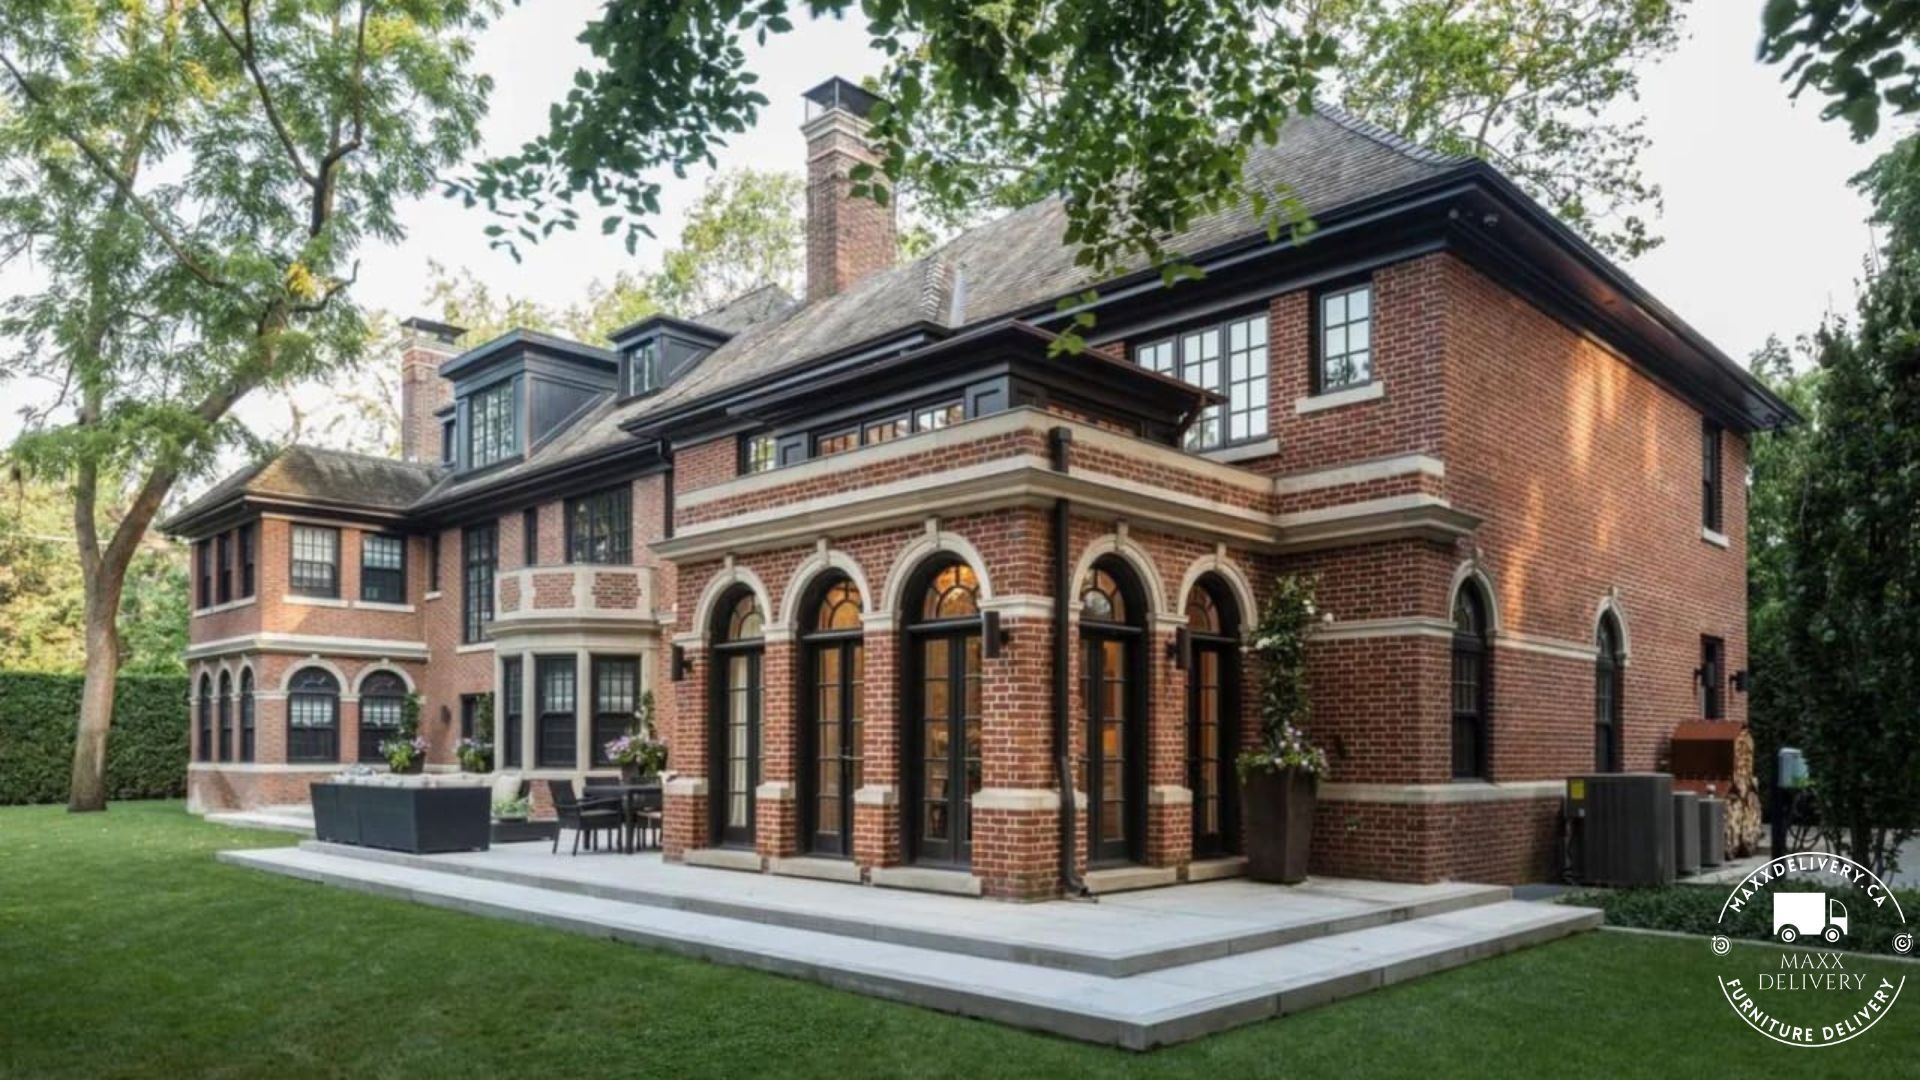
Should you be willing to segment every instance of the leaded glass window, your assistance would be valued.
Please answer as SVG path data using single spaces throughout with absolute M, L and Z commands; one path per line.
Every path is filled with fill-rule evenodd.
M 332 762 L 338 759 L 339 684 L 332 674 L 320 668 L 306 668 L 296 673 L 290 682 L 287 701 L 288 717 L 288 760 L 295 762 Z
M 629 564 L 632 560 L 631 538 L 632 524 L 630 487 L 623 485 L 567 501 L 569 561 L 575 563 L 610 564 Z
M 468 468 L 479 468 L 504 460 L 518 451 L 517 428 L 515 417 L 516 379 L 505 379 L 471 395 L 468 400 Z

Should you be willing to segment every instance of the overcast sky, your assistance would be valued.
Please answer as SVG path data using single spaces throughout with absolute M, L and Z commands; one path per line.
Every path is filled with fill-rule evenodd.
M 1817 102 L 1790 103 L 1776 71 L 1754 62 L 1760 0 L 1713 0 L 1691 5 L 1686 40 L 1644 78 L 1643 103 L 1653 143 L 1643 159 L 1644 173 L 1665 188 L 1665 212 L 1656 227 L 1665 245 L 1626 266 L 1639 281 L 1733 357 L 1742 360 L 1772 332 L 1789 337 L 1812 330 L 1827 311 L 1850 311 L 1861 264 L 1871 244 L 1863 203 L 1846 181 L 1869 163 L 1879 147 L 1854 145 L 1840 124 L 1820 121 Z M 658 260 L 659 243 L 628 256 L 618 237 L 602 237 L 597 228 L 561 235 L 525 252 L 521 264 L 486 247 L 483 216 L 434 195 L 402 211 L 411 236 L 399 246 L 366 251 L 356 292 L 361 303 L 400 315 L 423 314 L 428 261 L 469 269 L 495 291 L 558 306 L 580 299 L 589 283 L 627 269 L 650 269 Z M 546 0 L 511 7 L 480 41 L 476 61 L 497 83 L 485 131 L 486 151 L 507 152 L 543 128 L 548 105 L 562 94 L 587 54 L 572 38 L 600 6 L 592 0 Z M 752 65 L 770 102 L 758 127 L 721 153 L 720 167 L 802 169 L 800 93 L 833 74 L 856 79 L 880 68 L 858 22 L 800 22 L 794 32 L 753 53 Z M 667 184 L 657 234 L 670 243 L 706 176 Z M 268 431 L 284 424 L 284 410 L 253 401 L 241 413 Z M 0 439 L 11 437 L 19 422 L 10 409 L 0 417 Z M 22 287 L 17 271 L 0 278 L 0 289 Z M 15 402 L 27 387 L 3 390 Z

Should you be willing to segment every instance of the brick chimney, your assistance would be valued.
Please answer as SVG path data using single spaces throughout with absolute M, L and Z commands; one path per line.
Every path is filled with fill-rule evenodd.
M 858 164 L 879 165 L 879 158 L 868 142 L 869 114 L 879 98 L 844 80 L 835 77 L 806 93 L 807 111 L 802 130 L 808 144 L 806 301 L 813 302 L 840 293 L 867 276 L 892 265 L 896 251 L 895 209 L 891 200 L 884 206 L 868 198 L 852 196 L 850 172 Z
M 452 402 L 452 385 L 438 374 L 439 365 L 459 352 L 455 343 L 465 331 L 460 327 L 416 317 L 401 322 L 402 333 L 400 410 L 402 456 L 405 461 L 435 463 L 441 461 L 440 423 L 434 414 Z

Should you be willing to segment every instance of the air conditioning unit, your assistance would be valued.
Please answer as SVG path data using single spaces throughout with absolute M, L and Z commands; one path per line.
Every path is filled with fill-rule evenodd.
M 1674 792 L 1672 796 L 1673 806 L 1673 849 L 1676 875 L 1690 876 L 1699 873 L 1701 858 L 1701 837 L 1699 823 L 1698 795 L 1693 792 Z
M 1605 773 L 1572 777 L 1567 780 L 1566 810 L 1570 875 L 1578 882 L 1597 885 L 1622 886 L 1671 884 L 1675 877 L 1673 777 L 1664 773 Z
M 1713 797 L 1701 797 L 1698 804 L 1700 843 L 1700 862 L 1703 867 L 1714 867 L 1725 863 L 1725 835 L 1727 804 L 1725 800 Z

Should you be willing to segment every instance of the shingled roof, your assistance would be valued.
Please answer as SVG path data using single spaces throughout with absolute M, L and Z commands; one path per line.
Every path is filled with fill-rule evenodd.
M 388 458 L 295 444 L 228 477 L 160 524 L 162 531 L 172 533 L 182 525 L 244 497 L 378 511 L 403 512 L 431 488 L 438 468 Z

